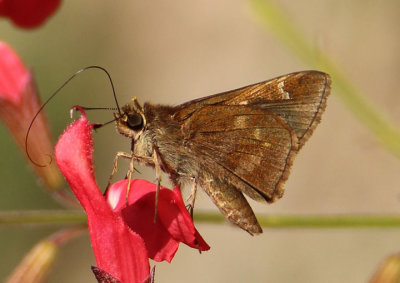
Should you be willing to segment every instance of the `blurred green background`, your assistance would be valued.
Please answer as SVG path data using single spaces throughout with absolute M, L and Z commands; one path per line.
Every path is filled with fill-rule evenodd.
M 46 98 L 74 72 L 87 65 L 101 65 L 111 72 L 121 105 L 135 96 L 142 102 L 177 104 L 199 97 L 236 88 L 287 73 L 311 68 L 297 58 L 259 23 L 249 3 L 245 1 L 124 1 L 88 0 L 83 1 L 64 1 L 56 14 L 41 28 L 29 31 L 17 29 L 4 19 L 0 21 L 0 39 L 9 43 L 33 71 L 42 97 Z M 228 225 L 213 225 L 199 224 L 198 228 L 212 249 L 200 255 L 196 250 L 181 246 L 172 264 L 157 264 L 155 282 L 366 282 L 384 256 L 400 250 L 399 229 L 265 229 L 263 234 L 255 237 Z M 258 214 L 341 214 L 354 213 L 377 214 L 400 214 L 400 160 L 382 148 L 368 130 L 335 98 L 335 81 L 333 91 L 321 124 L 296 159 L 282 200 L 268 206 L 251 202 Z M 306 34 L 316 48 L 329 54 L 367 98 L 390 119 L 400 125 L 400 96 L 398 90 L 400 71 L 400 1 L 319 1 L 315 0 L 297 1 L 284 0 L 276 2 Z M 0 200 L 0 210 L 54 209 L 60 207 L 37 183 L 28 165 L 14 144 L 5 127 L 0 126 L 0 178 L 3 182 Z M 76 104 L 87 106 L 114 106 L 110 87 L 104 75 L 97 71 L 89 71 L 75 80 L 46 108 L 55 139 L 70 121 L 69 108 Z M 7 276 L 33 244 L 61 226 L 4 226 L 0 227 L 0 282 Z M 89 267 L 94 264 L 89 238 L 86 234 L 62 248 L 48 282 L 96 282 Z M 111 125 L 95 134 L 95 159 L 96 173 L 100 187 L 105 187 L 116 151 L 129 151 L 129 141 L 117 134 Z M 96 111 L 88 114 L 91 122 L 106 122 L 113 118 L 111 112 Z M 202 191 L 196 202 L 196 209 L 217 210 Z M 153 181 L 155 176 L 152 170 L 141 169 L 142 175 L 136 175 Z M 120 171 L 124 172 L 127 164 L 120 163 Z

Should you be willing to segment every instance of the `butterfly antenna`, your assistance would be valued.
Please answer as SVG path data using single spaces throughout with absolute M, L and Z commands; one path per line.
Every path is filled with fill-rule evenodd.
M 34 164 L 39 167 L 45 167 L 51 164 L 52 159 L 50 155 L 50 161 L 47 165 L 43 165 L 38 163 L 33 160 L 29 153 L 28 148 L 28 138 L 33 124 L 40 113 L 43 109 L 61 90 L 73 79 L 79 74 L 87 70 L 92 69 L 98 69 L 104 72 L 107 76 L 110 82 L 113 93 L 114 98 L 118 112 L 121 116 L 121 112 L 117 98 L 114 85 L 111 76 L 108 71 L 104 68 L 100 66 L 95 65 L 89 66 L 88 66 L 79 70 L 75 73 L 60 86 L 46 101 L 42 104 L 37 112 L 34 116 L 28 128 L 25 139 L 25 151 L 29 160 Z

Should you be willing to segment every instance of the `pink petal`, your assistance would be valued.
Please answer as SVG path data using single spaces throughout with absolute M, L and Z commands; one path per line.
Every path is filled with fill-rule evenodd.
M 98 267 L 119 280 L 123 282 L 141 282 L 149 276 L 149 265 L 147 253 L 144 242 L 141 237 L 129 229 L 124 222 L 120 214 L 113 212 L 98 187 L 94 179 L 92 161 L 93 143 L 91 134 L 92 126 L 88 124 L 84 113 L 81 118 L 68 127 L 57 143 L 55 151 L 56 160 L 59 167 L 77 198 L 85 210 L 87 215 L 90 235 L 93 249 Z

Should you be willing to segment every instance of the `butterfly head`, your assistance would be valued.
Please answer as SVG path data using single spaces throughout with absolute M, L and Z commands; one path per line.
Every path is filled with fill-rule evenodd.
M 144 129 L 146 124 L 146 120 L 141 107 L 135 99 L 134 99 L 132 104 L 127 104 L 121 108 L 121 113 L 114 113 L 116 124 L 117 131 L 121 134 L 129 138 L 136 140 L 138 136 L 142 133 Z

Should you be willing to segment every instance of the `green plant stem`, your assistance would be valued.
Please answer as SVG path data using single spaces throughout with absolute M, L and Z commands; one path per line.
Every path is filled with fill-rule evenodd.
M 38 211 L 16 211 L 8 212 L 6 211 L 0 212 L 0 225 L 8 224 L 12 225 L 29 224 L 73 224 L 86 223 L 86 215 L 82 211 L 62 210 L 42 210 Z
M 379 216 L 375 215 L 257 215 L 257 219 L 262 227 L 275 228 L 362 228 L 360 227 L 369 228 L 375 227 L 376 228 L 400 228 L 400 216 L 387 216 L 383 215 Z M 201 212 L 195 215 L 195 223 L 205 222 L 206 223 L 218 223 L 227 221 L 221 214 Z
M 354 215 L 264 215 L 258 215 L 258 219 L 261 226 L 272 228 L 358 228 L 362 227 L 367 228 L 400 228 L 400 216 Z M 83 212 L 66 210 L 59 210 L 55 211 L 49 210 L 43 211 L 32 211 L 10 212 L 0 212 L 0 225 L 10 225 L 41 224 L 79 224 L 86 223 L 86 217 Z M 195 223 L 212 223 L 214 224 L 227 222 L 221 214 L 212 212 L 197 212 L 194 219 Z
M 311 228 L 341 228 L 374 227 L 387 228 L 400 227 L 400 216 L 379 216 L 357 215 L 346 215 L 338 216 L 340 215 L 312 216 L 286 216 L 282 215 L 280 216 L 263 216 L 259 217 L 260 225 L 264 227 L 288 227 Z
M 269 28 L 285 46 L 286 46 L 298 57 L 313 68 L 317 68 L 330 74 L 332 78 L 332 85 L 336 95 L 340 98 L 349 109 L 364 125 L 370 129 L 382 146 L 400 158 L 400 132 L 388 119 L 372 106 L 373 104 L 367 101 L 364 96 L 350 81 L 343 71 L 329 55 L 318 49 L 304 34 L 290 17 L 271 0 L 250 0 L 251 5 L 263 24 Z

